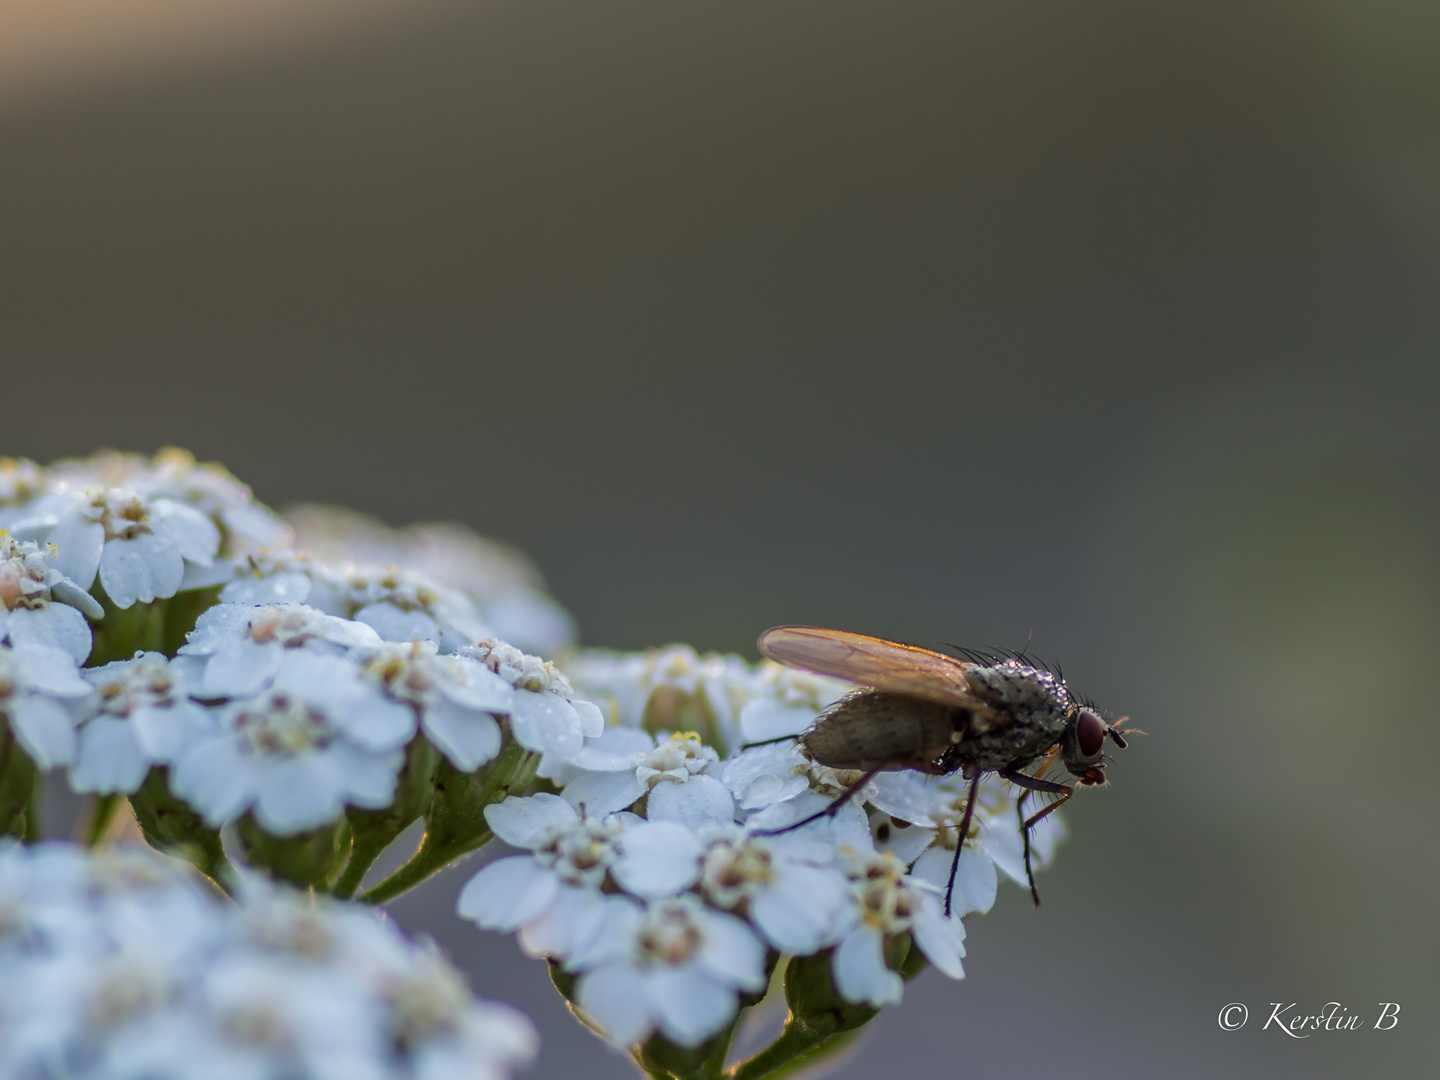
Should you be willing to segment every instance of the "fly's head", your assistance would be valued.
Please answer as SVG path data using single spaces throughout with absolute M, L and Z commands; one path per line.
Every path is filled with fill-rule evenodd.
M 1104 744 L 1107 738 L 1123 750 L 1127 745 L 1123 731 L 1113 724 L 1103 719 L 1095 709 L 1087 705 L 1075 706 L 1068 717 L 1061 743 L 1061 757 L 1066 769 L 1084 786 L 1103 785 L 1106 781 L 1102 760 Z

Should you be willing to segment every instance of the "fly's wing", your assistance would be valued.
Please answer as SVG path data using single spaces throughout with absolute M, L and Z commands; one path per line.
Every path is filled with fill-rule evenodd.
M 971 692 L 965 678 L 966 669 L 975 665 L 941 653 L 864 635 L 815 627 L 786 626 L 769 629 L 758 638 L 759 649 L 768 657 L 786 665 L 855 682 L 872 688 L 941 704 L 966 708 L 987 716 L 992 710 Z

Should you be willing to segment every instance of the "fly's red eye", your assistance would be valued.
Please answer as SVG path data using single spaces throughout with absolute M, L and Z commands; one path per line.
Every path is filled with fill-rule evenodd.
M 1105 725 L 1098 715 L 1090 710 L 1086 709 L 1081 711 L 1076 723 L 1076 734 L 1078 747 L 1081 755 L 1086 758 L 1096 757 L 1101 751 L 1105 734 Z

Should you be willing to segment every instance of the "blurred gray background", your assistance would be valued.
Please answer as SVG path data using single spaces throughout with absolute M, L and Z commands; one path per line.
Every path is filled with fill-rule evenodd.
M 0 86 L 0 365 L 6 389 L 2 452 L 39 458 L 178 443 L 226 464 L 272 506 L 302 499 L 345 503 L 396 523 L 452 517 L 528 549 L 592 643 L 633 648 L 676 640 L 753 655 L 755 633 L 776 622 L 819 623 L 925 643 L 1024 645 L 1062 662 L 1073 684 L 1148 732 L 1068 811 L 1073 834 L 1032 909 L 1014 886 L 971 929 L 965 981 L 923 976 L 834 1076 L 1317 1077 L 1432 1076 L 1440 1002 L 1434 685 L 1440 648 L 1440 306 L 1440 16 L 1426 3 L 750 2 L 329 3 L 135 2 L 116 26 L 86 0 L 1 17 Z M 485 992 L 532 1011 L 546 1040 L 534 1077 L 634 1075 L 565 1014 L 538 964 L 448 914 L 473 861 L 394 905 L 404 925 L 431 930 Z M 1361 1016 L 1365 1030 L 1295 1039 L 1258 1028 L 1275 1000 L 1311 1013 L 1333 999 Z M 1251 1007 L 1245 1031 L 1221 1032 L 1216 1014 L 1232 1000 Z M 1398 1029 L 1369 1031 L 1382 1000 L 1402 1004 Z

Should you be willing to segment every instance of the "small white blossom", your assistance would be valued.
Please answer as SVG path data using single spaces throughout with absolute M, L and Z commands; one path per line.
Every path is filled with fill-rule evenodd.
M 704 856 L 699 891 L 717 907 L 744 915 L 768 943 L 781 952 L 805 956 L 832 942 L 850 897 L 850 884 L 845 874 L 831 864 L 833 849 L 813 847 L 794 834 L 766 838 L 752 837 L 735 828 L 713 838 Z
M 171 788 L 215 827 L 253 808 L 262 827 L 277 835 L 293 834 L 335 820 L 346 803 L 375 810 L 390 804 L 405 745 L 414 734 L 417 719 L 410 708 L 387 698 L 349 660 L 297 650 L 285 654 L 267 691 L 220 706 L 214 731 L 195 740 L 180 757 L 171 775 Z
M 106 451 L 89 458 L 57 462 L 52 469 L 53 476 L 74 488 L 102 487 L 131 489 L 148 497 L 169 499 L 201 512 L 217 526 L 222 536 L 220 554 L 233 559 L 257 548 L 274 549 L 284 546 L 291 538 L 291 530 L 275 513 L 254 500 L 250 489 L 217 463 L 199 464 L 190 452 L 171 447 L 162 449 L 150 459 L 138 454 Z
M 878 776 L 872 804 L 885 816 L 874 821 L 878 848 L 893 852 L 913 868 L 912 873 L 943 888 L 947 885 L 954 855 L 958 825 L 962 818 L 969 783 L 956 776 L 934 777 L 897 773 Z M 1021 885 L 1028 884 L 1024 859 L 1024 843 L 1015 801 L 1021 791 L 995 775 L 981 779 L 970 832 L 956 872 L 952 909 L 959 914 L 988 911 L 996 897 L 996 868 Z M 1051 813 L 1030 830 L 1031 863 L 1035 870 L 1047 865 L 1064 833 L 1064 825 L 1058 813 Z M 1029 813 L 1039 809 L 1040 803 L 1031 802 Z
M 371 625 L 384 640 L 398 642 L 420 639 L 434 640 L 447 653 L 484 639 L 493 632 L 464 593 L 441 585 L 411 569 L 394 566 L 369 567 L 357 566 L 331 567 L 319 562 L 310 564 L 311 587 L 306 601 L 323 611 Z
M 407 645 L 395 644 L 383 645 L 364 655 L 363 668 L 365 676 L 375 681 L 389 698 L 413 706 L 427 739 L 460 770 L 469 773 L 496 756 L 501 747 L 502 733 L 494 714 L 511 714 L 517 694 L 511 684 L 474 659 L 463 655 L 438 655 L 434 641 L 416 642 Z
M 14 645 L 0 644 L 0 713 L 8 722 L 8 728 L 30 759 L 42 770 L 69 764 L 74 760 L 76 745 L 75 722 L 68 703 L 88 695 L 92 688 L 80 675 L 76 662 L 70 654 L 53 646 L 30 644 Z
M 697 880 L 702 843 L 687 829 L 675 823 L 648 823 L 631 814 L 582 817 L 564 799 L 544 793 L 527 798 L 510 797 L 485 809 L 485 818 L 501 841 L 532 853 L 499 859 L 482 868 L 463 889 L 456 907 L 461 915 L 486 928 L 508 931 L 519 929 L 521 945 L 532 955 L 562 959 L 587 946 L 604 925 L 607 907 L 613 900 L 600 891 L 607 882 L 637 897 L 674 895 Z
M 964 928 L 959 915 L 944 916 L 941 891 L 928 882 L 905 875 L 905 865 L 893 855 L 851 855 L 849 868 L 853 901 L 850 911 L 850 929 L 844 934 L 832 957 L 832 970 L 838 990 L 847 1001 L 878 1006 L 900 1002 L 904 985 L 899 975 L 887 967 L 884 957 L 885 938 L 909 931 L 914 943 L 936 968 L 953 979 L 963 978 Z
M 646 796 L 646 817 L 653 821 L 677 821 L 695 829 L 706 824 L 728 824 L 734 820 L 734 799 L 717 777 L 719 756 L 693 733 L 677 733 L 658 741 L 647 733 L 623 728 L 610 728 L 572 760 L 568 773 L 573 776 L 564 788 L 564 798 L 574 806 L 585 806 L 589 813 L 606 814 L 630 807 Z
M 534 1056 L 536 1039 L 530 1023 L 513 1009 L 472 999 L 457 972 L 431 947 L 413 945 L 367 908 L 317 901 L 252 879 L 242 882 L 237 905 L 221 902 L 174 863 L 136 848 L 89 854 L 66 844 L 0 847 L 0 1077 L 65 1076 L 77 1080 L 164 1077 L 168 1080 L 262 1080 L 285 1075 L 329 1080 L 440 1080 L 463 1075 L 498 1080 Z
M 51 545 L 44 549 L 32 541 L 18 541 L 0 529 L 0 639 L 8 638 L 14 644 L 41 644 L 61 648 L 81 664 L 87 659 L 93 646 L 93 636 L 86 618 L 99 620 L 103 615 L 103 608 L 97 601 L 52 565 L 58 557 L 58 549 Z
M 478 662 L 512 686 L 515 692 L 509 711 L 512 733 L 521 746 L 544 754 L 553 760 L 568 760 L 581 751 L 586 736 L 599 736 L 604 729 L 604 718 L 594 704 L 577 696 L 563 674 L 552 664 L 506 643 L 490 638 L 483 638 L 477 644 L 459 649 L 456 655 Z
M 82 672 L 84 678 L 94 686 L 94 692 L 75 707 L 79 723 L 77 756 L 69 774 L 72 788 L 79 792 L 135 792 L 152 766 L 173 764 L 184 750 L 198 739 L 213 732 L 216 719 L 190 697 L 185 663 L 171 663 L 160 653 L 152 652 Z
M 203 667 L 198 689 L 202 697 L 250 696 L 271 683 L 287 654 L 301 649 L 310 655 L 341 656 L 351 650 L 376 648 L 382 644 L 379 634 L 364 624 L 329 615 L 300 603 L 272 604 L 258 607 L 235 603 L 222 603 L 203 612 L 179 652 L 183 656 L 197 659 Z
M 695 1046 L 720 1030 L 736 1015 L 740 991 L 758 991 L 766 985 L 765 946 L 744 921 L 707 907 L 690 894 L 643 905 L 619 898 L 607 908 L 607 922 L 586 953 L 572 957 L 566 967 L 583 972 L 576 986 L 576 1004 L 603 1029 L 615 1045 L 630 1046 L 658 1029 L 668 1040 L 682 1046 Z

